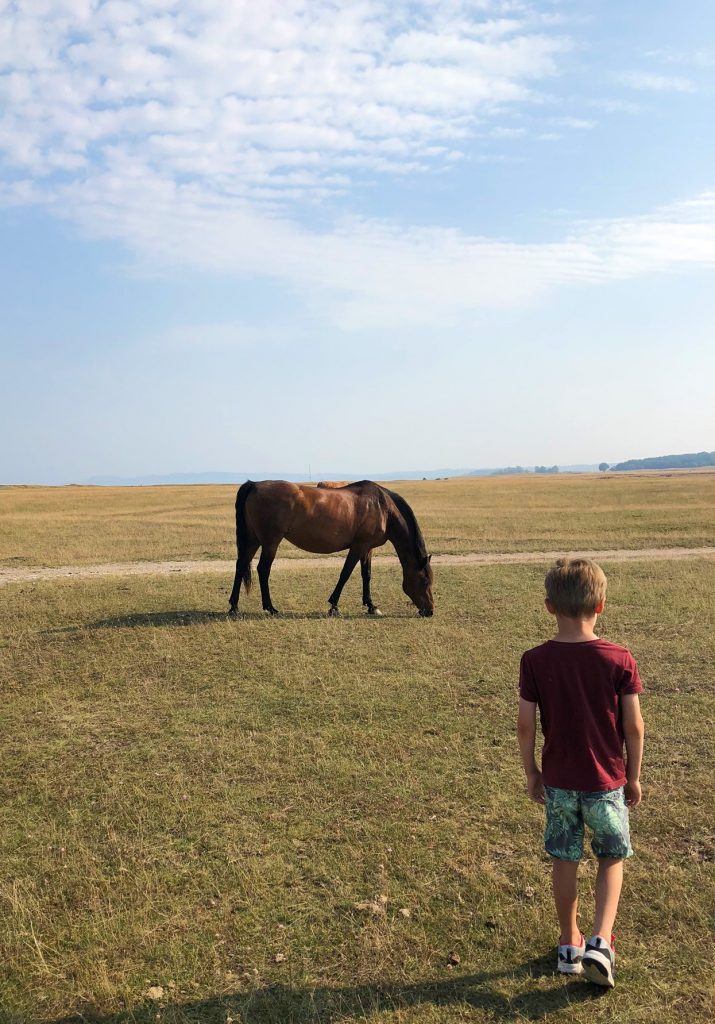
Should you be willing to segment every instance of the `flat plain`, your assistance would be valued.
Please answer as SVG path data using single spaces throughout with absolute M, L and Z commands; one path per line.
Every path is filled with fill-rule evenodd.
M 401 481 L 393 485 L 413 505 L 431 550 L 444 553 L 538 551 L 617 548 L 696 547 L 713 543 L 713 510 L 715 506 L 715 472 L 691 472 L 465 478 L 431 481 Z M 168 486 L 123 488 L 77 487 L 0 487 L 0 566 L 54 566 L 108 562 L 236 558 L 232 509 L 236 488 L 228 486 Z M 302 553 L 286 544 L 279 549 L 282 557 L 302 557 Z
M 519 654 L 550 635 L 542 603 L 543 565 L 438 566 L 435 618 L 420 620 L 401 594 L 398 568 L 377 565 L 373 581 L 386 617 L 370 620 L 360 612 L 357 579 L 346 587 L 341 620 L 327 620 L 323 607 L 336 570 L 309 568 L 274 575 L 274 591 L 286 613 L 277 621 L 263 618 L 254 592 L 237 623 L 224 618 L 226 581 L 214 575 L 101 579 L 10 584 L 0 589 L 0 757 L 0 1019 L 5 1024 L 169 1022 L 441 1024 L 541 1020 L 627 1023 L 710 1021 L 714 996 L 712 966 L 703 952 L 715 909 L 712 733 L 715 716 L 712 682 L 714 561 L 651 561 L 605 563 L 610 593 L 600 632 L 635 652 L 646 686 L 645 801 L 633 816 L 634 844 L 618 926 L 618 982 L 610 995 L 554 974 L 554 928 L 539 809 L 526 800 L 513 733 Z M 712 546 L 715 476 L 672 475 L 402 483 L 434 552 Z M 59 565 L 156 558 L 231 558 L 231 488 L 45 489 L 1 490 L 3 564 Z M 584 931 L 591 913 L 594 865 L 588 854 L 582 866 Z

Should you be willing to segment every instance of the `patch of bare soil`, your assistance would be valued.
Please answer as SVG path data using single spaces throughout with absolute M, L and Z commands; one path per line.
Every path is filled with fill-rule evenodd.
M 0 568 L 0 585 L 65 579 L 78 580 L 119 576 L 169 576 L 173 574 L 232 574 L 235 561 L 197 560 L 177 561 L 109 563 L 93 565 L 30 568 L 6 566 Z M 606 550 L 577 553 L 583 556 L 606 562 L 677 560 L 703 558 L 715 558 L 715 547 L 693 548 L 659 548 Z M 433 565 L 474 565 L 547 563 L 566 554 L 562 552 L 537 552 L 438 554 L 432 558 Z M 302 558 L 277 558 L 273 568 L 279 571 L 299 571 L 305 568 L 330 567 L 341 567 L 345 558 L 338 555 Z M 375 557 L 374 566 L 397 564 L 398 560 L 393 554 Z

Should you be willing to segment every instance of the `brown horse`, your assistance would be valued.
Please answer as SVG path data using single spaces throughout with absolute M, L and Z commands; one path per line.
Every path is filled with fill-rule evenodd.
M 432 592 L 433 574 L 423 537 L 411 508 L 401 496 L 371 481 L 362 481 L 335 488 L 318 488 L 281 481 L 247 482 L 238 489 L 236 501 L 236 533 L 238 554 L 229 612 L 234 617 L 237 613 L 241 581 L 249 591 L 251 583 L 251 563 L 260 546 L 261 552 L 257 568 L 264 610 L 276 615 L 269 592 L 269 574 L 279 544 L 284 538 L 303 550 L 318 553 L 332 553 L 347 549 L 348 553 L 335 589 L 329 598 L 329 615 L 337 615 L 341 592 L 359 560 L 362 568 L 363 598 L 368 614 L 379 615 L 370 593 L 372 549 L 390 541 L 395 548 L 403 570 L 403 589 L 424 616 L 432 616 L 434 607 Z

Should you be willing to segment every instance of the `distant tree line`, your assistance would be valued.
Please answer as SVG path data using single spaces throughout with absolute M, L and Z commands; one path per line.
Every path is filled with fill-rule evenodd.
M 623 471 L 645 469 L 692 468 L 711 466 L 715 466 L 715 452 L 704 452 L 628 460 L 611 466 L 612 471 Z
M 522 466 L 513 466 L 511 467 L 506 467 L 494 470 L 491 474 L 492 476 L 503 475 L 530 474 L 531 470 Z M 559 467 L 556 465 L 550 467 L 542 466 L 535 466 L 533 472 L 537 474 L 551 474 L 559 472 Z

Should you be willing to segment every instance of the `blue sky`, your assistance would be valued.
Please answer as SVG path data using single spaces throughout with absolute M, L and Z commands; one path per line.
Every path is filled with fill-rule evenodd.
M 247 2 L 38 0 L 0 4 L 0 429 L 0 482 L 69 482 L 104 474 L 134 475 L 209 470 L 377 473 L 398 468 L 592 462 L 715 447 L 714 267 L 715 263 L 715 7 L 707 0 L 591 3 L 506 0 L 420 2 L 289 0 Z

